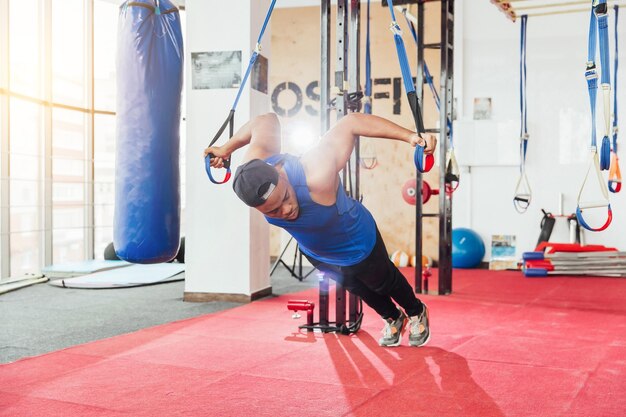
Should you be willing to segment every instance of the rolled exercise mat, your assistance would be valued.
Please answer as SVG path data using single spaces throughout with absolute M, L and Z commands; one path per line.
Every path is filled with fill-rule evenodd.
M 126 1 L 120 7 L 118 28 L 117 71 L 117 109 L 115 202 L 114 223 L 114 244 L 117 254 L 121 259 L 135 263 L 157 263 L 169 261 L 177 255 L 180 238 L 180 182 L 179 161 L 181 102 L 183 74 L 183 44 L 179 11 L 170 0 L 144 0 L 140 1 Z

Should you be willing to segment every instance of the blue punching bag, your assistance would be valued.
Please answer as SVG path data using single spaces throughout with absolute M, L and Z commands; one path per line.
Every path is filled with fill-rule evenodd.
M 177 254 L 180 238 L 180 178 L 179 165 L 181 98 L 183 75 L 183 49 L 181 25 L 179 12 L 170 0 L 134 0 L 121 4 L 118 27 L 117 72 L 117 111 L 114 234 L 114 246 L 120 259 L 135 263 L 157 263 L 172 260 Z

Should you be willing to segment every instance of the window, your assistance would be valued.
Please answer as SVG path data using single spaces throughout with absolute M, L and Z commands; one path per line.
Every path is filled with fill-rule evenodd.
M 10 205 L 9 209 L 10 247 L 10 276 L 17 276 L 35 272 L 39 269 L 42 261 L 43 217 L 43 184 L 41 180 L 43 167 L 42 149 L 43 143 L 42 122 L 42 109 L 40 105 L 15 98 L 10 99 L 10 114 L 9 197 Z
M 52 115 L 52 253 L 52 263 L 60 263 L 84 260 L 86 255 L 85 250 L 85 240 L 86 222 L 85 209 L 87 204 L 86 197 L 86 157 L 85 113 L 79 111 L 54 108 Z
M 120 0 L 6 0 L 0 2 L 0 13 L 8 13 L 8 26 L 0 27 L 0 47 L 8 44 L 8 51 L 0 51 L 0 88 L 0 206 L 8 208 L 2 210 L 0 244 L 0 279 L 38 272 L 47 264 L 80 261 L 91 257 L 102 258 L 104 249 L 113 239 L 113 223 L 115 192 L 116 61 L 117 27 Z M 184 144 L 185 127 L 183 98 L 183 119 L 181 123 L 181 159 L 182 215 L 185 207 L 184 190 L 185 177 Z M 181 13 L 184 34 L 185 13 Z
M 95 108 L 98 110 L 115 111 L 115 100 L 116 86 L 115 79 L 117 24 L 119 10 L 117 3 L 103 0 L 96 0 L 94 4 L 94 72 Z
M 52 0 L 52 7 L 52 90 L 52 96 L 53 102 L 76 106 L 85 107 L 85 37 L 84 18 L 85 14 L 83 0 Z
M 113 219 L 115 195 L 114 191 L 115 171 L 115 117 L 110 115 L 100 115 L 96 114 L 94 119 L 95 123 L 94 128 L 95 133 L 94 140 L 94 251 L 96 259 L 102 259 L 105 247 L 113 240 Z
M 39 13 L 40 9 L 38 0 L 9 0 L 9 54 L 10 88 L 13 92 L 39 98 L 41 94 L 40 72 L 41 68 L 41 53 L 40 34 Z

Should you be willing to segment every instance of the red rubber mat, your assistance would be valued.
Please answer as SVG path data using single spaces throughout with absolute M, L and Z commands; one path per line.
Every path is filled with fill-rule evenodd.
M 309 299 L 316 302 L 316 290 L 266 299 L 226 311 L 163 325 L 0 366 L 0 416 L 204 416 L 246 417 L 431 416 L 625 416 L 626 408 L 626 279 L 552 277 L 544 279 L 526 279 L 521 273 L 478 270 L 455 270 L 452 296 L 423 296 L 431 311 L 432 341 L 424 348 L 412 348 L 405 345 L 397 348 L 381 348 L 376 344 L 383 321 L 367 308 L 362 330 L 352 336 L 297 333 L 297 326 L 305 319 L 293 320 L 286 308 L 287 299 Z M 403 270 L 410 277 L 413 270 Z

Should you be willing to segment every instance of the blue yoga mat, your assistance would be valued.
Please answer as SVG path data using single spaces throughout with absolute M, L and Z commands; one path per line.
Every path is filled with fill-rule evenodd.
M 69 278 L 112 269 L 129 266 L 131 264 L 125 261 L 119 260 L 87 260 L 85 261 L 57 264 L 47 266 L 42 269 L 42 274 L 49 278 Z
M 49 282 L 52 285 L 67 288 L 87 288 L 91 289 L 102 288 L 120 288 L 147 285 L 182 280 L 184 279 L 184 275 L 185 265 L 177 263 L 165 263 L 161 264 L 139 264 L 131 265 L 127 267 L 98 272 L 76 277 L 56 280 Z

